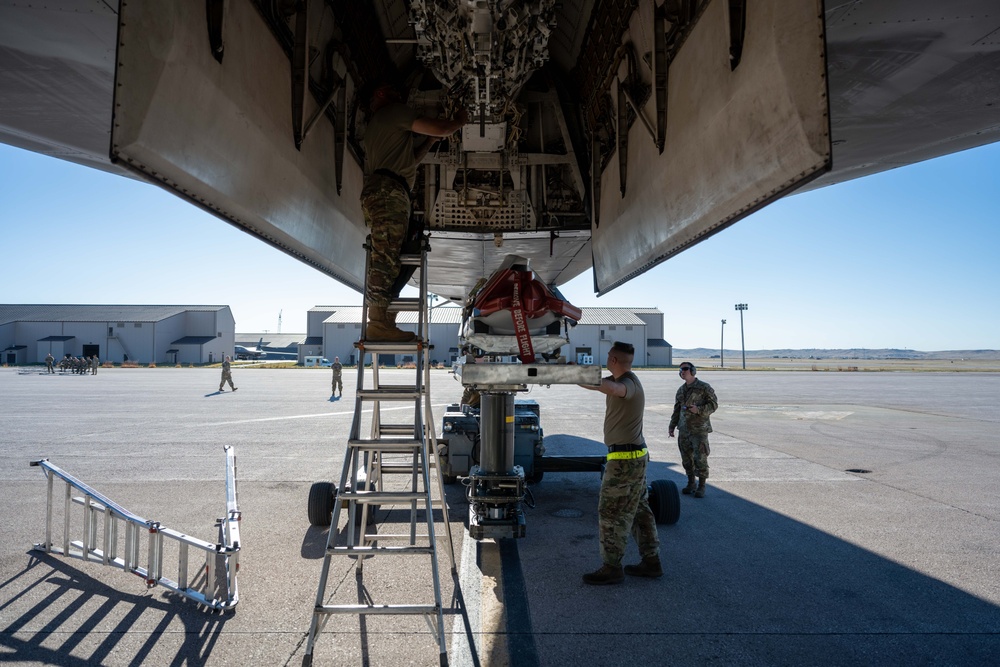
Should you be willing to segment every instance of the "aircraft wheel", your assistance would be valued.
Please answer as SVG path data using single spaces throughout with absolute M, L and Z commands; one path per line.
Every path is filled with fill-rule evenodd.
M 669 480 L 654 480 L 649 487 L 649 503 L 657 524 L 673 525 L 679 520 L 680 510 L 680 501 L 678 488 L 674 482 Z
M 326 527 L 331 524 L 336 492 L 336 486 L 330 482 L 316 482 L 311 486 L 308 499 L 308 517 L 311 525 L 319 527 Z

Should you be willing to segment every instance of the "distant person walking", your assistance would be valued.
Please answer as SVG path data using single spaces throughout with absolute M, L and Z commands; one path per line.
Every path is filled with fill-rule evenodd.
M 233 392 L 237 390 L 233 383 L 231 371 L 231 357 L 226 355 L 222 364 L 222 376 L 220 382 L 219 392 L 223 392 L 225 383 L 228 382 Z
M 606 394 L 606 411 L 604 425 L 604 441 L 609 450 L 601 483 L 598 505 L 599 550 L 603 565 L 594 572 L 583 575 L 583 582 L 594 585 L 616 584 L 624 581 L 624 574 L 652 578 L 662 577 L 663 572 L 659 556 L 658 534 L 654 516 L 649 505 L 646 471 L 649 458 L 643 434 L 644 392 L 638 378 L 631 370 L 635 348 L 629 343 L 615 342 L 608 353 L 607 368 L 612 376 L 604 378 L 598 386 L 579 385 Z M 642 562 L 621 567 L 630 531 L 638 546 Z
M 99 363 L 99 359 L 97 354 L 94 354 L 91 358 L 91 374 L 96 375 L 98 371 Z
M 683 362 L 680 366 L 680 375 L 685 381 L 676 393 L 674 408 L 669 425 L 669 437 L 674 437 L 676 428 L 679 428 L 678 445 L 682 463 L 688 478 L 688 484 L 681 492 L 702 499 L 705 494 L 705 486 L 709 473 L 708 457 L 710 453 L 708 434 L 713 432 L 709 416 L 718 409 L 718 401 L 714 391 L 710 385 L 696 378 L 697 368 L 689 362 Z M 694 481 L 697 475 L 697 487 Z
M 45 359 L 48 374 L 49 373 L 55 373 L 53 365 L 54 361 L 54 356 L 50 353 L 48 353 Z
M 342 373 L 343 367 L 339 360 L 339 356 L 335 356 L 334 360 L 331 367 L 332 369 L 332 394 L 336 394 L 338 396 L 342 396 L 343 385 L 342 380 Z

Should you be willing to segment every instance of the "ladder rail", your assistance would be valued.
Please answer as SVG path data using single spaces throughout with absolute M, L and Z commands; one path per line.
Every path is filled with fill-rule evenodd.
M 226 477 L 227 517 L 219 520 L 220 542 L 214 543 L 171 529 L 128 510 L 46 459 L 29 462 L 31 466 L 40 468 L 46 478 L 46 523 L 44 543 L 33 545 L 36 550 L 118 568 L 141 577 L 149 588 L 161 586 L 213 609 L 225 610 L 234 608 L 239 602 L 237 579 L 240 545 L 239 530 L 240 513 L 237 502 L 235 452 L 231 446 L 226 446 L 227 464 Z M 53 521 L 56 477 L 65 482 L 61 547 L 53 543 Z M 193 588 L 189 579 L 189 556 L 192 549 L 205 555 L 205 579 L 202 589 Z M 177 551 L 177 574 L 175 580 L 164 575 L 165 559 L 165 545 L 167 541 L 175 543 Z M 82 539 L 71 540 L 72 505 L 83 507 Z M 225 573 L 220 597 L 215 595 L 217 561 L 221 561 Z M 141 534 L 146 534 L 146 566 L 141 565 L 140 546 Z M 120 526 L 125 528 L 122 545 Z M 84 495 L 74 498 L 74 490 Z

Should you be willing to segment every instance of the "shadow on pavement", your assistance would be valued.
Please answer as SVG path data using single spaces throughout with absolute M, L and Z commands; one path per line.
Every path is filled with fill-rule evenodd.
M 629 578 L 620 586 L 593 587 L 582 584 L 581 575 L 599 565 L 596 517 L 599 476 L 585 473 L 556 473 L 532 488 L 537 504 L 527 517 L 527 537 L 518 543 L 541 665 L 573 665 L 614 656 L 613 645 L 629 634 L 629 664 L 815 664 L 992 664 L 1000 650 L 1000 607 L 821 530 L 710 485 L 705 499 L 682 496 L 680 522 L 659 529 L 665 576 L 656 580 Z M 649 478 L 671 478 L 680 485 L 686 480 L 679 466 L 652 461 Z M 548 451 L 575 453 L 582 439 L 554 436 L 545 440 Z M 635 544 L 630 541 L 625 563 L 639 561 Z M 803 484 L 800 504 L 808 505 L 810 485 Z
M 27 565 L 22 572 L 0 585 L 0 598 L 3 590 L 15 586 L 19 592 L 0 604 L 0 616 L 6 623 L 0 630 L 0 645 L 12 650 L 15 656 L 23 656 L 41 664 L 90 665 L 114 662 L 118 642 L 127 642 L 130 664 L 137 665 L 145 661 L 169 625 L 178 619 L 184 624 L 183 641 L 169 664 L 203 665 L 208 660 L 230 615 L 210 611 L 180 596 L 163 599 L 120 592 L 81 572 L 74 563 L 43 553 L 29 552 Z M 37 601 L 18 617 L 11 617 L 3 611 L 16 601 L 26 602 L 21 598 Z M 71 653 L 83 642 L 96 645 L 85 659 L 74 657 Z M 157 624 L 149 633 L 134 633 L 138 625 L 148 625 L 152 620 Z M 142 638 L 142 646 L 134 646 L 135 638 Z M 162 659 L 163 648 L 159 648 L 157 660 Z

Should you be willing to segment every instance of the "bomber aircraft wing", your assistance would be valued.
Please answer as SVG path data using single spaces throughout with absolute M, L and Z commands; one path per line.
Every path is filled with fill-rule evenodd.
M 1000 137 L 1000 16 L 993 0 L 795 0 L 301 0 L 208 0 L 204 2 L 75 0 L 28 3 L 0 0 L 0 142 L 154 182 L 356 289 L 363 284 L 365 228 L 358 198 L 363 179 L 365 98 L 372 85 L 393 75 L 406 84 L 409 104 L 431 117 L 465 107 L 472 120 L 462 131 L 425 154 L 413 195 L 414 211 L 431 235 L 429 290 L 459 302 L 510 253 L 527 257 L 540 280 L 555 287 L 593 267 L 596 291 L 604 293 L 787 193 L 834 183 L 995 141 Z

